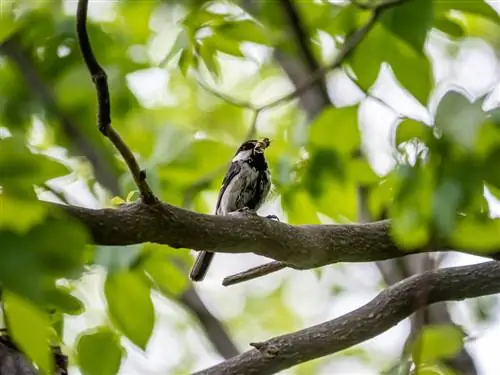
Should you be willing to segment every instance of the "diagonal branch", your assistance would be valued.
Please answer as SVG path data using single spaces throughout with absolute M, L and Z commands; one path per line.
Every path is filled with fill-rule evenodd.
M 473 265 L 448 268 L 428 272 L 408 278 L 386 289 L 367 304 L 349 313 L 332 320 L 289 334 L 273 338 L 264 342 L 252 344 L 255 348 L 210 368 L 198 372 L 194 375 L 229 374 L 272 374 L 310 360 L 333 354 L 374 337 L 386 331 L 421 308 L 442 301 L 453 301 L 500 293 L 500 264 L 494 261 Z M 416 304 L 424 286 L 428 295 L 423 305 Z
M 146 180 L 146 175 L 145 171 L 141 170 L 135 157 L 132 152 L 111 124 L 110 107 L 110 99 L 106 73 L 97 61 L 93 52 L 86 27 L 88 0 L 79 0 L 78 4 L 76 22 L 77 20 L 77 33 L 79 44 L 83 57 L 96 88 L 98 103 L 98 127 L 102 134 L 111 141 L 125 161 L 140 192 L 142 200 L 146 203 L 151 204 L 157 203 L 157 199 L 151 190 Z
M 270 274 L 288 267 L 286 263 L 278 261 L 273 261 L 264 264 L 239 273 L 224 278 L 222 285 L 225 286 L 229 286 L 256 278 L 264 276 Z

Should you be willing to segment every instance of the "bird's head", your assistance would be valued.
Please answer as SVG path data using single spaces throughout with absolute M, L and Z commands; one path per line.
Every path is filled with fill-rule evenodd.
M 242 143 L 238 149 L 232 161 L 244 160 L 248 160 L 259 155 L 263 155 L 266 148 L 268 148 L 271 142 L 268 138 L 262 138 L 258 140 L 249 140 Z

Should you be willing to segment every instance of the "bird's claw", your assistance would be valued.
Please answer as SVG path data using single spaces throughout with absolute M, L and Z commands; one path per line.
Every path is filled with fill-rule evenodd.
M 236 215 L 257 215 L 256 211 L 251 209 L 247 207 L 243 207 L 243 208 L 238 209 L 232 212 L 231 213 L 231 214 Z
M 266 218 L 273 220 L 280 221 L 279 217 L 275 215 L 267 215 Z

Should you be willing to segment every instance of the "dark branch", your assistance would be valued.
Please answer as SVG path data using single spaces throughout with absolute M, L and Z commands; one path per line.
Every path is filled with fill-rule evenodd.
M 80 49 L 96 89 L 98 102 L 98 127 L 102 134 L 106 136 L 115 146 L 126 163 L 141 194 L 142 199 L 145 203 L 150 204 L 157 203 L 157 199 L 154 195 L 147 183 L 145 171 L 141 170 L 136 159 L 131 151 L 111 124 L 110 109 L 110 99 L 106 73 L 97 61 L 94 54 L 90 43 L 86 26 L 87 14 L 88 0 L 79 0 L 77 11 L 77 33 Z
M 227 277 L 223 279 L 222 286 L 228 286 L 236 284 L 256 278 L 264 276 L 270 274 L 288 267 L 287 264 L 279 261 L 274 261 L 250 269 L 246 271 L 233 275 Z
M 412 253 L 443 251 L 452 248 L 446 244 L 432 243 L 422 248 L 409 251 L 400 248 L 391 238 L 389 220 L 363 224 L 329 225 L 305 225 L 295 226 L 254 215 L 232 215 L 222 216 L 202 214 L 179 208 L 162 202 L 153 207 L 140 202 L 115 208 L 92 209 L 48 203 L 49 207 L 60 208 L 83 223 L 89 231 L 95 244 L 106 245 L 126 245 L 149 242 L 169 245 L 174 248 L 185 248 L 226 253 L 253 253 L 284 262 L 297 269 L 308 269 L 338 262 L 367 262 L 402 257 Z M 453 248 L 461 252 L 498 258 L 500 250 L 492 247 L 490 254 L 477 253 L 469 249 Z
M 286 16 L 288 20 L 288 23 L 294 35 L 299 47 L 301 53 L 310 72 L 314 72 L 319 70 L 320 66 L 316 60 L 310 46 L 310 37 L 308 32 L 299 15 L 299 13 L 293 2 L 295 0 L 280 0 Z M 320 80 L 317 81 L 317 88 L 324 106 L 331 102 L 330 101 L 326 85 Z
M 207 337 L 220 355 L 224 358 L 228 359 L 237 355 L 240 353 L 229 335 L 224 328 L 222 324 L 206 307 L 195 290 L 191 287 L 182 294 L 179 298 L 179 302 L 188 307 L 198 320 Z
M 372 338 L 386 331 L 422 307 L 441 301 L 453 301 L 500 293 L 500 264 L 494 261 L 479 264 L 431 271 L 411 277 L 388 288 L 367 304 L 347 314 L 327 322 L 289 334 L 273 338 L 267 341 L 255 344 L 259 349 L 253 349 L 210 368 L 198 372 L 194 375 L 229 374 L 273 374 L 301 363 L 335 353 Z M 424 305 L 416 305 L 425 284 L 427 296 Z

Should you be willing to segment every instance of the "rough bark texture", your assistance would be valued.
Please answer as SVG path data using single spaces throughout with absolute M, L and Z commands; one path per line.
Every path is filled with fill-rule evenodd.
M 362 224 L 330 225 L 305 225 L 295 226 L 250 214 L 221 216 L 201 214 L 163 203 L 152 206 L 138 202 L 117 208 L 93 209 L 49 203 L 52 208 L 59 208 L 80 221 L 89 230 L 94 243 L 102 245 L 126 245 L 149 242 L 169 245 L 174 248 L 183 248 L 212 251 L 224 253 L 253 253 L 286 262 L 292 267 L 300 269 L 309 269 L 339 262 L 366 262 L 403 257 L 411 253 L 397 246 L 390 235 L 390 220 Z M 413 250 L 413 253 L 440 251 L 453 248 L 445 244 L 432 243 L 422 248 Z M 488 256 L 494 259 L 498 258 L 498 249 L 492 249 Z M 469 249 L 455 248 L 454 250 L 466 253 L 475 253 Z
M 461 300 L 500 292 L 500 264 L 494 261 L 480 264 L 430 271 L 412 277 L 389 287 L 367 304 L 343 316 L 293 333 L 273 338 L 265 342 L 252 344 L 259 349 L 253 349 L 231 359 L 205 370 L 199 371 L 194 375 L 248 374 L 272 374 L 303 362 L 338 352 L 351 346 L 360 343 L 386 331 L 422 307 L 441 301 Z M 418 305 L 422 292 L 427 294 L 424 305 Z

